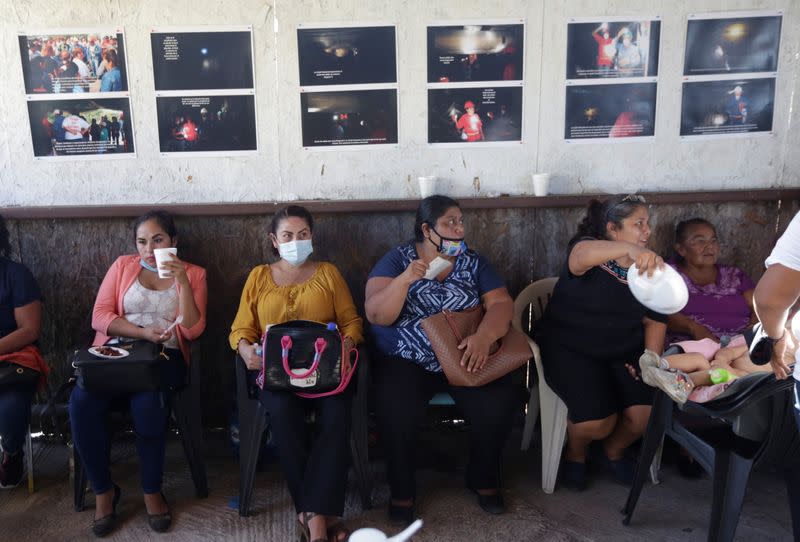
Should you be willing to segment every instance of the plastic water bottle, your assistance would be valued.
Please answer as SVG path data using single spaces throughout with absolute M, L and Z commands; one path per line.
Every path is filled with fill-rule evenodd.
M 337 330 L 338 328 L 336 323 L 334 322 L 329 322 L 327 325 L 327 329 L 333 331 Z
M 727 382 L 735 378 L 728 370 L 719 368 L 709 370 L 709 375 L 710 379 L 713 384 L 719 384 Z

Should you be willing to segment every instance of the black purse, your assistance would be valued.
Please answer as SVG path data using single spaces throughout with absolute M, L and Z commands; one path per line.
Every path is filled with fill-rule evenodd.
M 11 362 L 0 362 L 0 389 L 18 388 L 16 389 L 27 388 L 34 388 L 37 384 L 41 376 L 40 372 L 30 368 Z
M 148 341 L 138 340 L 109 346 L 113 350 L 126 353 L 110 359 L 99 357 L 97 348 L 76 350 L 72 361 L 78 386 L 91 392 L 114 394 L 115 393 L 133 393 L 147 391 L 164 391 L 171 387 L 165 383 L 163 366 L 169 359 L 162 346 Z
M 335 325 L 303 320 L 297 320 L 270 326 L 264 336 L 262 344 L 262 368 L 256 382 L 263 389 L 268 390 L 291 391 L 302 397 L 313 398 L 328 396 L 340 393 L 345 390 L 356 368 L 359 352 L 354 348 L 346 352 L 342 337 Z M 349 370 L 345 370 L 342 360 L 350 358 L 354 352 L 355 357 Z

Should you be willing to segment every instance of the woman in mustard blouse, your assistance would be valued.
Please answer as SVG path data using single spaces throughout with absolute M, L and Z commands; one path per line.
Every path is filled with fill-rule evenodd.
M 275 263 L 258 266 L 252 270 L 246 282 L 229 338 L 231 347 L 238 351 L 249 370 L 260 370 L 262 363 L 261 357 L 255 353 L 255 345 L 268 325 L 299 319 L 323 322 L 336 322 L 349 348 L 363 341 L 362 320 L 358 315 L 349 290 L 337 268 L 330 263 L 308 260 L 312 250 L 313 217 L 304 207 L 289 206 L 277 212 L 272 221 L 270 237 L 275 255 L 281 258 Z M 302 541 L 321 542 L 346 540 L 349 533 L 339 519 L 343 514 L 349 456 L 348 452 L 351 394 L 349 389 L 340 394 L 316 399 L 303 399 L 290 392 L 262 391 L 260 398 L 270 415 L 270 422 L 280 460 L 296 509 Z M 318 431 L 309 451 L 307 448 L 305 410 L 311 402 L 318 412 Z

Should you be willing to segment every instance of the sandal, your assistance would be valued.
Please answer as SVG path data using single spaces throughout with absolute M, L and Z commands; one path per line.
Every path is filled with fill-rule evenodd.
M 310 520 L 319 514 L 309 512 L 302 513 L 303 521 L 298 517 L 296 531 L 297 529 L 297 536 L 298 542 L 328 542 L 328 538 L 319 538 L 312 540 L 311 539 L 310 529 L 308 525 Z
M 327 528 L 327 532 L 328 542 L 344 542 L 348 541 L 351 534 L 351 531 L 347 528 L 343 522 L 340 521 L 335 523 Z

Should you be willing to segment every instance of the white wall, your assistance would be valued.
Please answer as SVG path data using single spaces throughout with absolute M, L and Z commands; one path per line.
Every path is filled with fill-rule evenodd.
M 0 206 L 65 205 L 147 203 L 255 202 L 293 199 L 354 199 L 414 197 L 416 175 L 431 172 L 447 179 L 456 196 L 530 193 L 529 174 L 535 170 L 553 172 L 553 191 L 567 193 L 604 191 L 733 189 L 799 186 L 800 107 L 795 103 L 800 69 L 800 3 L 796 0 L 605 0 L 410 0 L 384 1 L 336 0 L 242 0 L 219 2 L 215 0 L 63 1 L 0 0 L 0 43 L 6 54 L 0 86 Z M 34 162 L 17 47 L 18 30 L 103 25 L 124 26 L 132 108 L 138 157 L 131 160 L 44 163 Z M 159 156 L 149 39 L 150 26 L 254 25 L 260 154 L 241 158 L 163 158 Z M 300 121 L 295 28 L 299 22 L 343 22 L 353 21 L 397 23 L 400 100 L 400 147 L 395 149 L 328 152 L 302 151 L 300 144 Z M 524 145 L 503 148 L 433 149 L 427 148 L 425 25 L 432 21 L 525 17 L 526 36 Z M 684 142 L 678 137 L 684 40 L 687 13 L 740 9 L 784 9 L 784 17 L 773 136 Z M 662 15 L 656 140 L 625 144 L 567 144 L 563 142 L 566 17 Z M 473 187 L 475 177 L 480 178 L 480 192 Z

